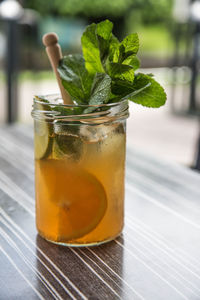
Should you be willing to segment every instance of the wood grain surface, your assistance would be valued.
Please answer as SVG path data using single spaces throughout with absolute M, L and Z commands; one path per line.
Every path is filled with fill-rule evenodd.
M 18 126 L 0 127 L 0 299 L 89 299 L 93 300 L 102 299 L 120 299 L 173 300 L 184 299 L 195 300 L 200 299 L 200 175 L 181 166 L 172 165 L 167 162 L 162 162 L 146 153 L 141 153 L 128 147 L 127 151 L 125 225 L 122 235 L 115 240 L 102 246 L 82 248 L 77 249 L 58 246 L 47 242 L 36 234 L 35 222 L 33 147 L 32 128 Z

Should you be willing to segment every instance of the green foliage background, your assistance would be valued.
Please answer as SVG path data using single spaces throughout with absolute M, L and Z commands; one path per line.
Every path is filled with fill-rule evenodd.
M 48 15 L 73 16 L 81 16 L 97 18 L 104 17 L 119 17 L 123 16 L 127 14 L 131 11 L 137 20 L 140 19 L 141 22 L 145 23 L 162 21 L 170 18 L 173 0 L 115 0 L 111 1 L 105 0 L 56 0 L 52 1 L 40 0 L 26 0 L 23 5 L 27 8 L 32 8 L 38 11 L 42 15 Z

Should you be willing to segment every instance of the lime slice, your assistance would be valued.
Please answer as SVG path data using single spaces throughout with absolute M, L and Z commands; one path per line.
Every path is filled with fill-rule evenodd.
M 46 112 L 50 112 L 52 108 L 48 105 L 49 101 L 38 96 L 35 96 L 35 100 L 34 105 L 36 111 L 38 110 L 43 115 L 44 119 L 43 121 L 37 120 L 35 120 L 34 124 L 35 134 L 34 141 L 35 159 L 42 159 L 46 158 L 51 154 L 53 141 L 53 124 L 47 122 L 45 118 L 45 116 Z
M 59 242 L 66 242 L 80 238 L 94 230 L 104 217 L 107 207 L 107 199 L 104 187 L 101 183 L 95 176 L 79 166 L 71 166 L 63 160 L 40 160 L 40 172 L 41 176 L 40 180 L 40 184 L 45 186 L 47 194 L 46 194 L 45 199 L 55 205 L 54 211 L 58 211 L 56 219 L 52 220 L 54 223 L 55 229 L 54 229 L 57 234 L 56 240 Z M 48 214 L 48 208 L 45 213 Z M 41 186 L 41 194 L 43 188 Z M 48 218 L 52 218 L 50 214 Z
M 44 121 L 37 121 L 39 120 L 35 121 L 35 136 L 34 140 L 35 156 L 36 159 L 43 159 L 48 157 L 51 153 L 53 141 L 53 139 L 50 135 L 51 131 L 52 131 L 51 127 L 52 125 L 47 123 Z

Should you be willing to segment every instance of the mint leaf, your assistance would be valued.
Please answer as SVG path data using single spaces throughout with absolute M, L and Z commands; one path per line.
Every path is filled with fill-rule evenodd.
M 110 54 L 110 45 L 112 44 L 112 40 L 114 41 L 118 40 L 113 36 L 112 32 L 113 24 L 108 20 L 106 20 L 95 25 L 94 23 L 88 26 L 84 32 L 81 39 L 83 54 L 85 61 L 87 71 L 92 74 L 105 72 L 107 59 Z
M 118 63 L 110 63 L 108 66 L 108 72 L 111 78 L 115 80 L 118 79 L 127 81 L 131 83 L 133 82 L 134 78 L 134 70 L 132 66 L 122 64 Z
M 107 103 L 108 102 L 111 90 L 111 79 L 108 74 L 102 73 L 97 73 L 94 78 L 94 79 L 91 91 L 91 96 L 89 100 L 89 104 L 91 105 Z
M 93 24 L 90 25 L 86 27 L 86 29 L 83 34 L 81 39 L 83 54 L 85 61 L 85 66 L 89 73 L 94 75 L 97 72 L 102 73 L 100 72 L 104 72 L 100 57 L 99 43 L 96 35 L 96 31 L 97 25 L 93 23 Z
M 139 39 L 137 34 L 135 33 L 133 33 L 124 38 L 124 39 L 120 44 L 119 49 L 120 55 L 119 60 L 120 62 L 123 61 L 127 58 L 132 55 L 136 55 L 139 49 Z
M 96 33 L 99 37 L 103 38 L 105 41 L 109 41 L 111 36 L 113 27 L 113 23 L 108 20 L 104 20 L 106 21 L 103 21 L 97 24 Z
M 53 108 L 53 111 L 56 111 L 60 113 L 57 115 L 63 116 L 74 115 L 78 115 L 82 113 L 83 111 L 84 110 L 80 107 L 72 106 L 74 107 L 70 108 L 63 106 L 57 106 Z
M 116 96 L 121 98 L 121 99 L 127 95 L 131 94 L 132 93 L 134 89 L 133 88 L 133 83 L 127 82 L 129 81 L 121 80 L 112 80 L 111 90 L 112 94 Z
M 98 23 L 96 29 L 96 34 L 97 36 L 101 62 L 105 70 L 106 59 L 107 60 L 109 53 L 110 41 L 112 33 L 113 24 L 110 21 L 106 20 L 105 21 Z
M 134 71 L 138 69 L 140 66 L 140 62 L 138 58 L 136 56 L 132 55 L 128 57 L 123 61 L 123 64 L 132 66 Z
M 90 91 L 92 83 L 92 77 L 87 71 L 85 67 L 85 63 L 83 58 L 80 54 L 76 54 L 74 55 L 70 55 L 63 57 L 57 69 L 59 73 L 62 80 L 62 83 L 64 87 L 68 92 L 72 98 L 76 103 L 81 104 L 87 103 L 88 100 L 90 96 Z
M 166 94 L 164 90 L 159 83 L 149 76 L 141 73 L 140 73 L 135 76 L 135 78 L 134 83 L 132 87 L 133 92 L 127 95 L 122 99 L 128 99 L 136 103 L 140 104 L 144 106 L 157 108 L 165 104 L 166 100 Z
M 96 105 L 105 104 L 109 101 L 111 90 L 111 79 L 107 74 L 103 73 L 97 73 L 94 78 L 94 79 L 91 91 L 91 96 L 89 100 L 89 105 Z M 96 110 L 96 107 L 89 107 L 83 111 L 85 112 L 83 113 L 88 113 L 92 112 Z
M 118 62 L 118 56 L 116 57 L 115 58 L 113 57 L 117 55 L 116 54 L 119 48 L 119 42 L 117 38 L 112 34 L 110 39 L 109 52 L 109 57 L 108 57 L 110 62 Z
M 122 42 L 117 45 L 115 45 L 115 50 L 113 54 L 113 62 L 124 63 L 124 62 L 128 57 L 132 56 L 132 57 L 136 55 L 139 49 L 139 39 L 137 34 L 135 33 L 127 36 Z
M 138 50 L 139 46 L 139 42 L 138 35 L 136 34 L 128 35 L 120 44 L 117 40 L 113 39 L 112 45 L 110 48 L 110 53 L 109 57 L 110 63 L 107 64 L 107 71 L 108 73 L 115 82 L 117 78 L 118 79 L 123 81 L 127 81 L 127 84 L 132 83 L 133 83 L 134 79 L 134 71 L 139 68 L 140 63 L 139 62 L 138 58 L 135 56 Z M 117 84 L 117 88 L 118 92 L 117 92 L 119 95 L 119 86 L 122 84 Z M 115 89 L 116 83 L 116 81 L 113 85 L 114 90 Z M 124 87 L 121 93 L 124 94 Z

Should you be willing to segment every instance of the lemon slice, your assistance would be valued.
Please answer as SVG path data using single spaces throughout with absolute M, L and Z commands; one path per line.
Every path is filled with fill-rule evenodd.
M 40 162 L 40 168 L 45 169 L 44 176 L 46 176 L 45 183 L 48 187 L 48 193 L 50 201 L 53 201 L 58 209 L 57 232 L 57 242 L 65 242 L 77 239 L 82 237 L 95 229 L 102 219 L 106 211 L 107 205 L 107 200 L 104 188 L 100 181 L 92 174 L 83 169 L 78 166 L 70 166 L 61 160 L 44 160 Z
M 43 159 L 48 157 L 51 153 L 53 139 L 50 135 L 51 130 L 50 129 L 51 124 L 49 124 L 44 121 L 37 121 L 39 120 L 35 121 L 35 135 L 34 142 L 35 158 L 38 159 Z

